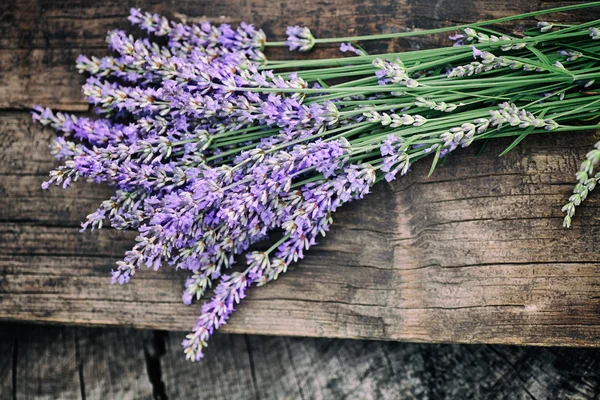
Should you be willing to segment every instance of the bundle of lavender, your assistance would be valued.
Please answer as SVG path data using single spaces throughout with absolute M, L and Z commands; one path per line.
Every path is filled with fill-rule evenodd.
M 597 1 L 458 27 L 351 38 L 315 39 L 308 28 L 289 27 L 287 42 L 268 42 L 262 31 L 244 23 L 235 29 L 227 25 L 185 25 L 133 9 L 129 20 L 147 33 L 139 40 L 121 31 L 109 32 L 107 42 L 116 55 L 101 58 L 80 56 L 76 67 L 89 76 L 82 90 L 100 117 L 84 118 L 37 107 L 33 118 L 61 132 L 50 148 L 62 163 L 42 186 L 59 185 L 66 187 L 81 178 L 113 186 L 115 194 L 87 217 L 82 228 L 100 229 L 107 219 L 113 228 L 138 230 L 137 242 L 112 272 L 112 281 L 125 284 L 144 266 L 156 269 L 165 264 L 189 271 L 182 299 L 187 305 L 214 287 L 212 299 L 204 303 L 196 326 L 182 343 L 188 358 L 199 361 L 210 336 L 225 323 L 250 286 L 260 286 L 274 280 L 305 253 L 331 226 L 333 213 L 344 203 L 364 197 L 379 180 L 392 180 L 407 173 L 415 161 L 431 156 L 431 170 L 454 150 L 488 139 L 515 136 L 508 151 L 530 134 L 598 129 L 598 125 L 584 123 L 600 115 L 600 93 L 595 82 L 600 76 L 600 21 L 576 25 L 542 23 L 520 35 L 502 34 L 488 28 L 493 24 L 547 13 L 600 5 Z M 454 31 L 455 46 L 372 56 L 351 42 L 437 33 Z M 291 50 L 309 51 L 315 44 L 336 42 L 357 56 L 314 60 L 268 61 L 262 51 L 267 46 L 289 46 Z M 600 176 L 593 171 L 600 158 L 600 146 L 595 146 L 577 173 L 578 185 L 564 210 L 568 227 L 576 207 L 595 186 Z M 257 252 L 254 245 L 272 236 L 269 249 Z M 233 268 L 238 255 L 246 255 L 246 269 Z

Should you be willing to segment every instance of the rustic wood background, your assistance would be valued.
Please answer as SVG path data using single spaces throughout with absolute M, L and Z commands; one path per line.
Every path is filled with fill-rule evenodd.
M 600 392 L 600 349 L 548 348 L 496 345 L 458 345 L 420 344 L 376 341 L 277 337 L 223 334 L 216 336 L 204 362 L 192 365 L 181 357 L 181 332 L 151 331 L 118 328 L 48 327 L 38 325 L 0 324 L 0 400 L 75 399 L 79 400 L 130 399 L 197 399 L 222 400 L 255 399 L 383 400 L 402 399 L 505 399 L 514 400 L 597 399 Z
M 492 143 L 476 158 L 476 147 L 451 157 L 431 178 L 426 178 L 427 163 L 416 165 L 410 175 L 392 184 L 378 184 L 369 198 L 338 211 L 332 233 L 276 283 L 251 292 L 223 332 L 435 342 L 553 345 L 596 347 L 600 342 L 600 223 L 597 218 L 600 198 L 595 194 L 580 208 L 572 230 L 562 229 L 560 208 L 569 196 L 579 161 L 596 140 L 590 133 L 539 136 L 528 140 L 503 158 L 496 157 L 509 141 Z M 180 330 L 192 327 L 199 308 L 181 305 L 180 295 L 185 275 L 165 269 L 160 272 L 143 271 L 127 286 L 109 285 L 109 270 L 133 243 L 134 233 L 109 230 L 79 234 L 78 223 L 110 194 L 110 189 L 80 182 L 73 189 L 42 191 L 39 186 L 55 163 L 46 149 L 54 132 L 31 123 L 27 108 L 36 103 L 64 110 L 83 112 L 89 109 L 79 90 L 84 78 L 76 73 L 73 62 L 79 53 L 106 55 L 105 32 L 115 27 L 128 28 L 126 17 L 131 6 L 190 19 L 206 16 L 217 22 L 253 21 L 277 41 L 283 38 L 286 24 L 309 25 L 317 37 L 397 31 L 410 27 L 427 28 L 497 17 L 575 2 L 511 0 L 411 1 L 358 0 L 282 1 L 235 0 L 205 1 L 60 0 L 5 0 L 0 3 L 0 239 L 0 319 L 8 320 Z M 367 46 L 370 50 L 383 51 L 444 43 L 445 34 L 434 38 L 378 43 Z M 600 9 L 553 16 L 547 19 L 582 21 L 600 17 Z M 320 54 L 337 54 L 336 48 L 324 48 Z M 272 51 L 272 57 L 287 56 L 284 51 Z

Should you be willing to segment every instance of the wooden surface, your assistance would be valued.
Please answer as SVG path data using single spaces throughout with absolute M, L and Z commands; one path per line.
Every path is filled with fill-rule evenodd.
M 243 335 L 219 335 L 208 349 L 207 358 L 203 363 L 192 364 L 181 358 L 181 332 L 150 331 L 115 328 L 49 327 L 15 324 L 0 324 L 0 400 L 80 399 L 84 400 L 107 399 L 204 399 L 217 400 L 344 399 L 377 400 L 408 399 L 571 399 L 597 399 L 600 394 L 600 351 L 596 349 L 537 348 L 495 345 L 441 345 L 372 341 L 274 337 Z
M 591 134 L 545 135 L 529 139 L 506 156 L 496 157 L 509 141 L 490 143 L 478 158 L 476 147 L 453 155 L 431 178 L 427 178 L 428 163 L 417 164 L 406 179 L 376 186 L 372 195 L 337 212 L 332 232 L 302 261 L 274 284 L 252 291 L 224 330 L 228 332 L 438 342 L 535 344 L 597 347 L 600 342 L 600 251 L 599 195 L 593 194 L 580 209 L 571 230 L 562 229 L 560 208 L 570 194 L 577 164 L 595 141 Z M 317 36 L 398 31 L 412 26 L 431 27 L 489 18 L 574 2 L 487 1 L 327 1 L 309 2 L 227 0 L 216 2 L 73 0 L 54 1 L 10 0 L 0 3 L 0 173 L 0 319 L 91 325 L 110 325 L 171 330 L 190 329 L 200 308 L 181 305 L 180 295 L 185 275 L 170 270 L 142 271 L 125 287 L 109 284 L 109 270 L 133 243 L 134 233 L 109 230 L 79 234 L 78 223 L 110 194 L 110 189 L 81 182 L 69 190 L 42 191 L 39 186 L 55 163 L 46 149 L 54 132 L 33 125 L 25 108 L 35 103 L 82 111 L 88 109 L 78 89 L 84 79 L 73 70 L 77 53 L 105 55 L 104 31 L 129 25 L 125 19 L 130 6 L 171 14 L 176 11 L 192 17 L 207 16 L 222 22 L 253 21 L 275 39 L 281 39 L 286 24 L 308 24 Z M 416 41 L 374 44 L 369 48 L 381 51 L 431 44 L 445 37 Z M 564 20 L 587 20 L 600 16 L 600 10 L 555 17 Z M 331 47 L 320 54 L 336 54 Z

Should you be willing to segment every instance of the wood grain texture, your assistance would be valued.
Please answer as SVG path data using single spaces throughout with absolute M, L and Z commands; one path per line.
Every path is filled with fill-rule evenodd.
M 163 332 L 116 328 L 47 327 L 2 323 L 0 327 L 1 335 L 19 336 L 18 353 L 0 353 L 0 364 L 16 362 L 15 372 L 20 384 L 27 377 L 45 383 L 45 397 L 58 399 L 71 398 L 90 400 L 117 399 L 139 400 L 144 399 L 277 400 L 281 399 L 324 400 L 332 399 L 381 400 L 410 399 L 567 399 L 574 400 L 597 399 L 600 394 L 600 351 L 596 349 L 540 348 L 496 345 L 461 345 L 417 344 L 379 341 L 276 337 L 245 335 L 218 335 L 207 350 L 206 359 L 193 365 L 182 358 L 180 332 Z M 0 379 L 0 400 L 39 399 L 37 385 L 4 386 Z M 46 361 L 49 353 L 53 355 L 51 364 L 39 369 L 33 360 Z M 79 378 L 72 382 L 73 371 L 78 371 Z M 62 386 L 57 384 L 66 380 L 73 384 Z M 65 375 L 57 377 L 59 366 Z
M 255 360 L 248 344 L 248 335 L 222 335 L 212 343 L 207 351 L 205 363 L 192 364 L 183 357 L 181 342 L 182 335 L 171 331 L 165 338 L 165 352 L 160 361 L 162 369 L 162 376 L 165 386 L 165 394 L 167 398 L 178 399 L 183 399 L 191 396 L 195 398 L 238 399 L 259 399 L 259 390 L 266 390 L 282 398 L 297 398 L 296 392 L 287 393 L 280 390 L 277 385 L 285 384 L 286 377 L 281 369 L 278 381 L 270 382 L 262 388 L 256 380 L 256 368 L 265 367 L 259 361 Z M 275 353 L 276 349 L 270 349 L 269 354 Z M 275 371 L 277 367 L 273 365 L 271 370 Z
M 29 329 L 19 329 L 18 334 L 19 339 L 15 372 L 16 377 L 15 381 L 17 398 L 26 399 L 57 399 L 56 393 L 60 393 L 59 398 L 68 400 L 81 398 L 80 376 L 78 371 L 76 341 L 76 331 L 65 327 L 33 326 Z
M 0 350 L 0 399 L 24 400 L 37 399 L 153 399 L 153 385 L 146 370 L 147 366 L 145 351 L 153 336 L 152 331 L 107 329 L 75 328 L 34 325 L 2 324 L 0 328 Z
M 16 329 L 15 325 L 3 324 L 0 327 L 0 399 L 13 399 L 16 394 L 12 392 L 16 382 L 15 369 L 16 371 L 16 362 L 18 342 L 18 338 L 16 334 L 17 329 Z
M 77 368 L 79 376 L 80 390 L 83 399 L 152 399 L 154 388 L 147 370 L 147 359 L 150 355 L 154 337 L 153 332 L 140 330 L 97 329 L 80 327 L 82 328 L 68 328 L 75 331 L 76 355 Z
M 598 210 L 600 200 L 593 194 L 581 208 L 571 230 L 562 229 L 560 208 L 569 195 L 578 163 L 595 140 L 590 133 L 530 138 L 506 156 L 496 157 L 510 141 L 492 143 L 476 158 L 477 147 L 455 154 L 430 178 L 426 178 L 427 163 L 418 164 L 406 179 L 377 185 L 372 195 L 339 211 L 332 231 L 309 255 L 276 283 L 252 292 L 224 330 L 229 332 L 444 342 L 598 346 L 600 335 L 600 255 Z M 142 270 L 126 287 L 108 285 L 108 271 L 133 243 L 134 233 L 107 230 L 79 234 L 78 223 L 111 193 L 109 189 L 81 182 L 69 190 L 42 191 L 39 186 L 48 170 L 55 165 L 46 148 L 53 134 L 33 124 L 25 111 L 0 111 L 0 267 L 0 319 L 95 325 L 115 325 L 176 330 L 191 328 L 199 308 L 182 306 L 179 295 L 185 275 L 166 269 L 157 273 Z M 281 38 L 287 23 L 309 24 L 317 36 L 401 30 L 411 26 L 428 27 L 500 16 L 569 2 L 532 3 L 528 2 L 461 1 L 462 9 L 442 2 L 274 2 L 230 0 L 215 3 L 131 1 L 26 1 L 3 2 L 0 30 L 0 108 L 17 109 L 37 102 L 77 111 L 86 108 L 78 89 L 83 79 L 72 70 L 74 56 L 84 50 L 103 55 L 105 30 L 128 25 L 124 19 L 130 5 L 171 15 L 176 10 L 189 18 L 207 16 L 226 22 L 253 20 L 273 37 Z M 580 20 L 593 18 L 589 12 L 555 18 Z M 417 41 L 392 42 L 394 48 L 416 47 Z M 372 45 L 386 51 L 386 43 Z

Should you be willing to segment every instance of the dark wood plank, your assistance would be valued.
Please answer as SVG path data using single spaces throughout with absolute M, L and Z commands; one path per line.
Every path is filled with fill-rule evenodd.
M 394 397 L 390 390 L 384 390 L 388 397 L 382 398 L 453 398 L 516 399 L 595 399 L 600 389 L 600 377 L 598 372 L 599 354 L 597 350 L 566 349 L 557 348 L 543 349 L 528 347 L 500 346 L 495 345 L 455 346 L 422 344 L 409 346 L 397 343 L 382 343 L 382 349 L 394 374 L 398 378 L 392 383 L 406 384 L 406 396 Z
M 19 352 L 16 371 L 19 378 L 15 393 L 17 399 L 43 398 L 128 399 L 173 399 L 188 398 L 211 399 L 421 399 L 425 398 L 528 399 L 595 399 L 600 395 L 600 351 L 595 349 L 539 348 L 495 345 L 462 345 L 416 344 L 378 341 L 275 337 L 244 335 L 219 335 L 208 349 L 205 361 L 193 364 L 183 359 L 180 343 L 182 332 L 164 332 L 127 329 L 62 328 L 2 323 L 0 331 L 19 333 Z M 0 363 L 12 362 L 13 354 L 0 353 Z M 0 392 L 0 399 L 13 399 L 13 391 Z
M 473 148 L 454 156 L 430 178 L 426 178 L 427 164 L 416 165 L 413 172 L 399 182 L 378 185 L 370 196 L 339 211 L 332 231 L 300 264 L 274 284 L 252 291 L 224 331 L 235 332 L 447 342 L 475 342 L 586 346 L 597 346 L 600 332 L 598 289 L 600 246 L 594 238 L 600 233 L 600 225 L 595 217 L 600 202 L 594 194 L 581 209 L 572 230 L 562 229 L 560 207 L 570 193 L 572 172 L 593 141 L 592 135 L 579 134 L 567 137 L 550 135 L 533 138 L 503 158 L 495 157 L 508 142 L 492 144 L 477 158 Z M 108 272 L 133 242 L 134 232 L 107 231 L 78 233 L 78 222 L 109 194 L 108 189 L 79 182 L 83 187 L 45 192 L 39 188 L 43 172 L 54 164 L 46 149 L 51 133 L 33 125 L 25 113 L 5 113 L 2 117 L 0 136 L 9 144 L 0 151 L 0 271 L 0 318 L 97 325 L 117 325 L 178 330 L 192 327 L 198 308 L 182 306 L 179 293 L 185 275 L 166 269 L 158 273 L 142 270 L 128 286 L 109 285 Z
M 278 399 L 285 398 L 289 399 L 318 398 L 320 394 L 317 390 L 312 392 L 303 387 L 300 376 L 304 371 L 297 366 L 292 352 L 298 350 L 294 344 L 300 341 L 288 338 L 271 336 L 258 336 L 246 335 L 248 353 L 252 360 L 253 370 L 252 370 L 260 399 Z M 309 348 L 313 349 L 319 347 L 318 341 L 311 341 Z M 300 355 L 303 360 L 307 353 Z
M 598 367 L 600 354 L 597 350 L 524 348 L 507 346 L 410 344 L 385 342 L 250 336 L 250 345 L 255 361 L 255 370 L 261 393 L 260 399 L 294 398 L 317 399 L 412 399 L 430 398 L 439 399 L 501 399 L 549 399 L 553 398 L 590 399 L 598 396 L 600 389 L 600 376 Z
M 165 337 L 166 351 L 160 360 L 166 397 L 170 399 L 196 398 L 203 399 L 259 399 L 259 390 L 266 390 L 278 394 L 280 398 L 298 398 L 294 396 L 288 397 L 271 386 L 277 382 L 269 382 L 269 387 L 261 388 L 256 381 L 256 375 L 257 361 L 253 357 L 248 346 L 248 337 L 244 335 L 220 335 L 207 349 L 204 362 L 194 363 L 185 360 L 181 345 L 184 336 L 178 332 L 171 332 Z M 270 349 L 269 354 L 274 353 Z
M 70 328 L 35 325 L 13 325 L 3 324 L 0 330 L 0 373 L 0 399 L 153 399 L 153 386 L 147 370 L 147 355 L 154 333 L 150 331 L 115 329 Z
M 82 395 L 76 359 L 76 330 L 63 327 L 51 327 L 39 325 L 23 326 L 19 331 L 19 336 L 16 367 L 16 399 L 81 399 Z
M 147 367 L 147 359 L 150 355 L 154 334 L 150 331 L 115 329 L 68 328 L 76 332 L 76 360 L 80 381 L 81 390 L 85 395 L 85 400 L 96 399 L 153 399 L 153 385 L 149 378 Z
M 2 324 L 0 327 L 0 399 L 12 399 L 16 393 L 15 388 L 16 378 L 15 374 L 16 366 L 16 361 L 18 345 L 18 327 L 14 325 Z

